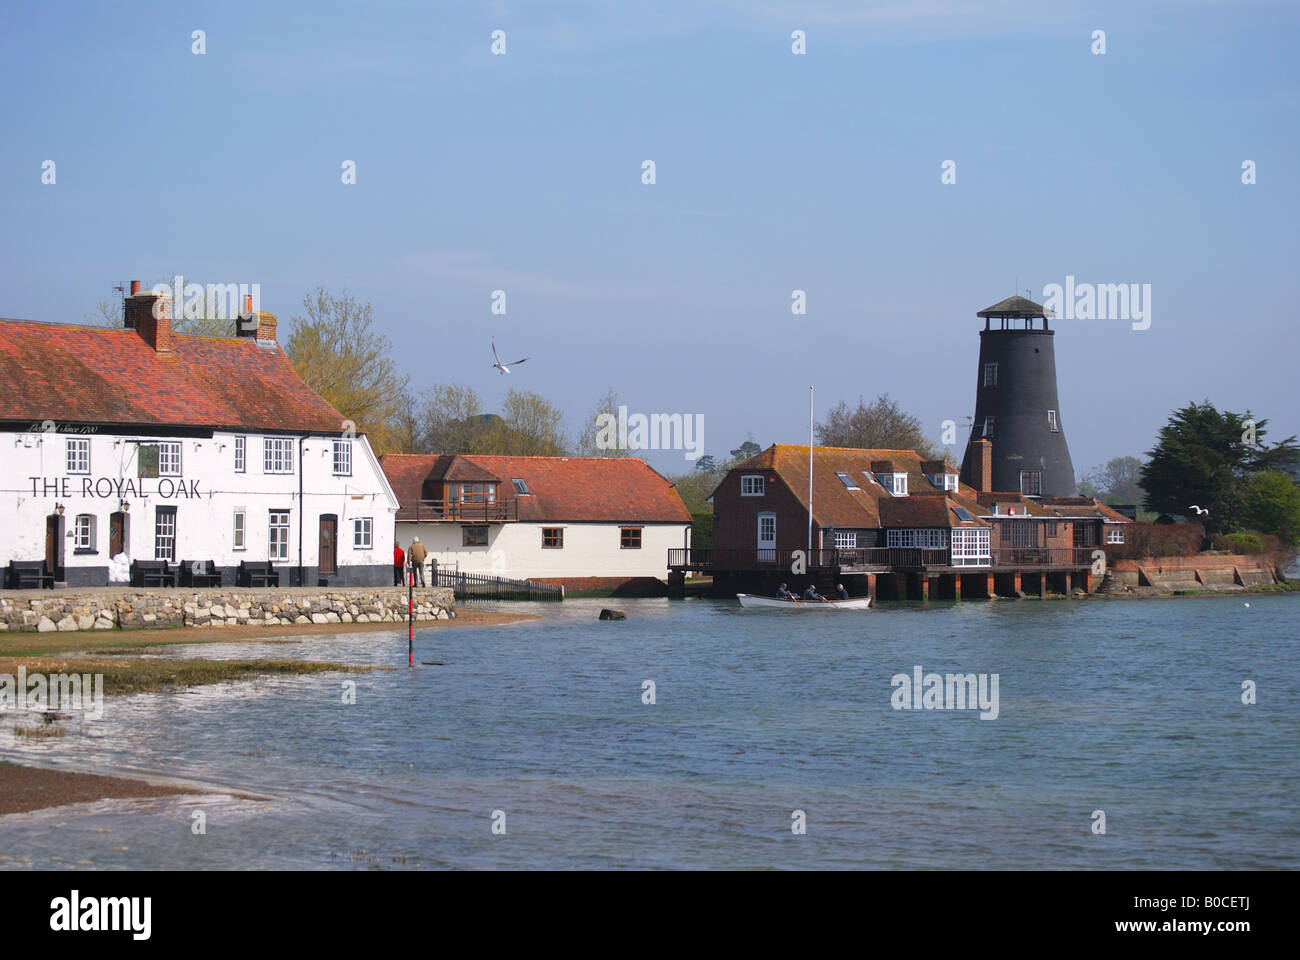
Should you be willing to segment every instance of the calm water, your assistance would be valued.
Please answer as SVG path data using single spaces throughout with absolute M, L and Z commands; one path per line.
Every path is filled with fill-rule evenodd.
M 87 769 L 161 774 L 269 796 L 119 801 L 0 818 L 0 867 L 201 868 L 619 867 L 680 868 L 1300 868 L 1300 663 L 1296 654 L 1300 596 L 1257 596 L 1134 602 L 1077 601 L 898 605 L 865 614 L 742 611 L 731 602 L 619 601 L 629 621 L 597 623 L 598 600 L 502 607 L 542 613 L 542 623 L 417 632 L 416 658 L 447 663 L 407 670 L 405 631 L 304 638 L 301 643 L 181 648 L 188 654 L 214 657 L 287 656 L 399 665 L 402 669 L 355 676 L 356 704 L 344 705 L 340 675 L 286 678 L 109 701 L 105 718 L 45 742 L 17 738 L 0 722 L 0 756 Z M 920 664 L 928 671 L 999 674 L 999 718 L 983 722 L 972 712 L 894 711 L 890 677 Z M 1258 704 L 1240 703 L 1245 678 L 1258 684 Z M 1107 835 L 1092 835 L 1092 810 L 1105 810 Z M 806 811 L 807 835 L 790 832 L 795 809 Z M 207 814 L 206 836 L 190 832 L 194 810 Z M 506 835 L 491 833 L 493 810 L 506 812 Z M 655 681 L 657 704 L 641 703 L 645 679 Z

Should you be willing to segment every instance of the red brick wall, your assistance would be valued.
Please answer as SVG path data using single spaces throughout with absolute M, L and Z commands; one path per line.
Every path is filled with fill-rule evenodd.
M 713 532 L 715 549 L 755 549 L 757 545 L 757 519 L 759 513 L 769 511 L 776 513 L 776 550 L 781 551 L 807 548 L 807 511 L 774 471 L 766 470 L 739 471 L 733 469 L 722 482 L 714 497 L 713 510 L 717 517 Z M 741 496 L 741 475 L 763 475 L 766 479 L 764 496 Z M 814 549 L 818 546 L 818 529 L 814 527 Z
M 609 591 L 626 596 L 666 596 L 666 586 L 663 581 L 652 577 L 561 577 L 559 578 L 531 578 L 537 582 L 558 585 L 563 585 L 567 591 Z

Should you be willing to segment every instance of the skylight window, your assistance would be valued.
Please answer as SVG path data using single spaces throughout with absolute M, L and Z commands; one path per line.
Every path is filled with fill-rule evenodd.
M 525 480 L 518 478 L 512 478 L 512 483 L 517 493 L 521 495 L 530 495 L 530 491 Z
M 974 522 L 974 517 L 969 512 L 969 511 L 962 507 L 953 507 L 952 511 L 958 519 L 964 522 Z
M 841 472 L 836 472 L 837 476 L 848 490 L 857 490 L 861 489 L 852 479 L 847 473 Z

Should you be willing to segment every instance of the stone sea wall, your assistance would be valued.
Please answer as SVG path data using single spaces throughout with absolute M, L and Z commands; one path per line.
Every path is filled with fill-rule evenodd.
M 403 622 L 407 619 L 408 597 L 405 588 L 307 588 L 113 589 L 0 591 L 0 631 L 62 631 L 259 625 Z M 415 620 L 454 619 L 455 603 L 451 588 L 418 589 L 415 594 Z

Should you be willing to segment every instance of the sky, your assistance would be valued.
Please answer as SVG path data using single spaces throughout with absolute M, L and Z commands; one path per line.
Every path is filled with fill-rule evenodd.
M 1055 320 L 1060 419 L 1077 472 L 1147 450 L 1173 410 L 1196 400 L 1270 419 L 1271 440 L 1300 432 L 1295 381 L 1300 139 L 1300 5 L 1285 1 L 1063 2 L 926 0 L 774 2 L 277 3 L 5 3 L 0 45 L 0 317 L 82 323 L 120 282 L 179 273 L 202 283 L 260 283 L 262 308 L 278 315 L 282 340 L 315 287 L 367 300 L 412 385 L 468 384 L 495 410 L 508 387 L 538 392 L 563 409 L 574 437 L 608 389 L 634 412 L 702 415 L 705 452 L 724 456 L 742 441 L 806 443 L 810 384 L 820 418 L 834 403 L 887 393 L 920 419 L 930 439 L 974 410 L 980 309 L 1018 292 L 1042 303 L 1048 284 L 1150 284 L 1150 327 L 1137 331 L 1126 318 Z M 664 473 L 690 468 L 683 451 L 645 455 Z M 530 358 L 508 377 L 491 369 L 490 337 L 506 359 Z M 491 312 L 493 290 L 506 291 L 506 315 Z M 806 314 L 792 313 L 793 291 L 805 291 Z M 505 53 L 493 54 L 493 31 L 504 31 Z M 655 183 L 643 183 L 643 161 L 654 161 Z

